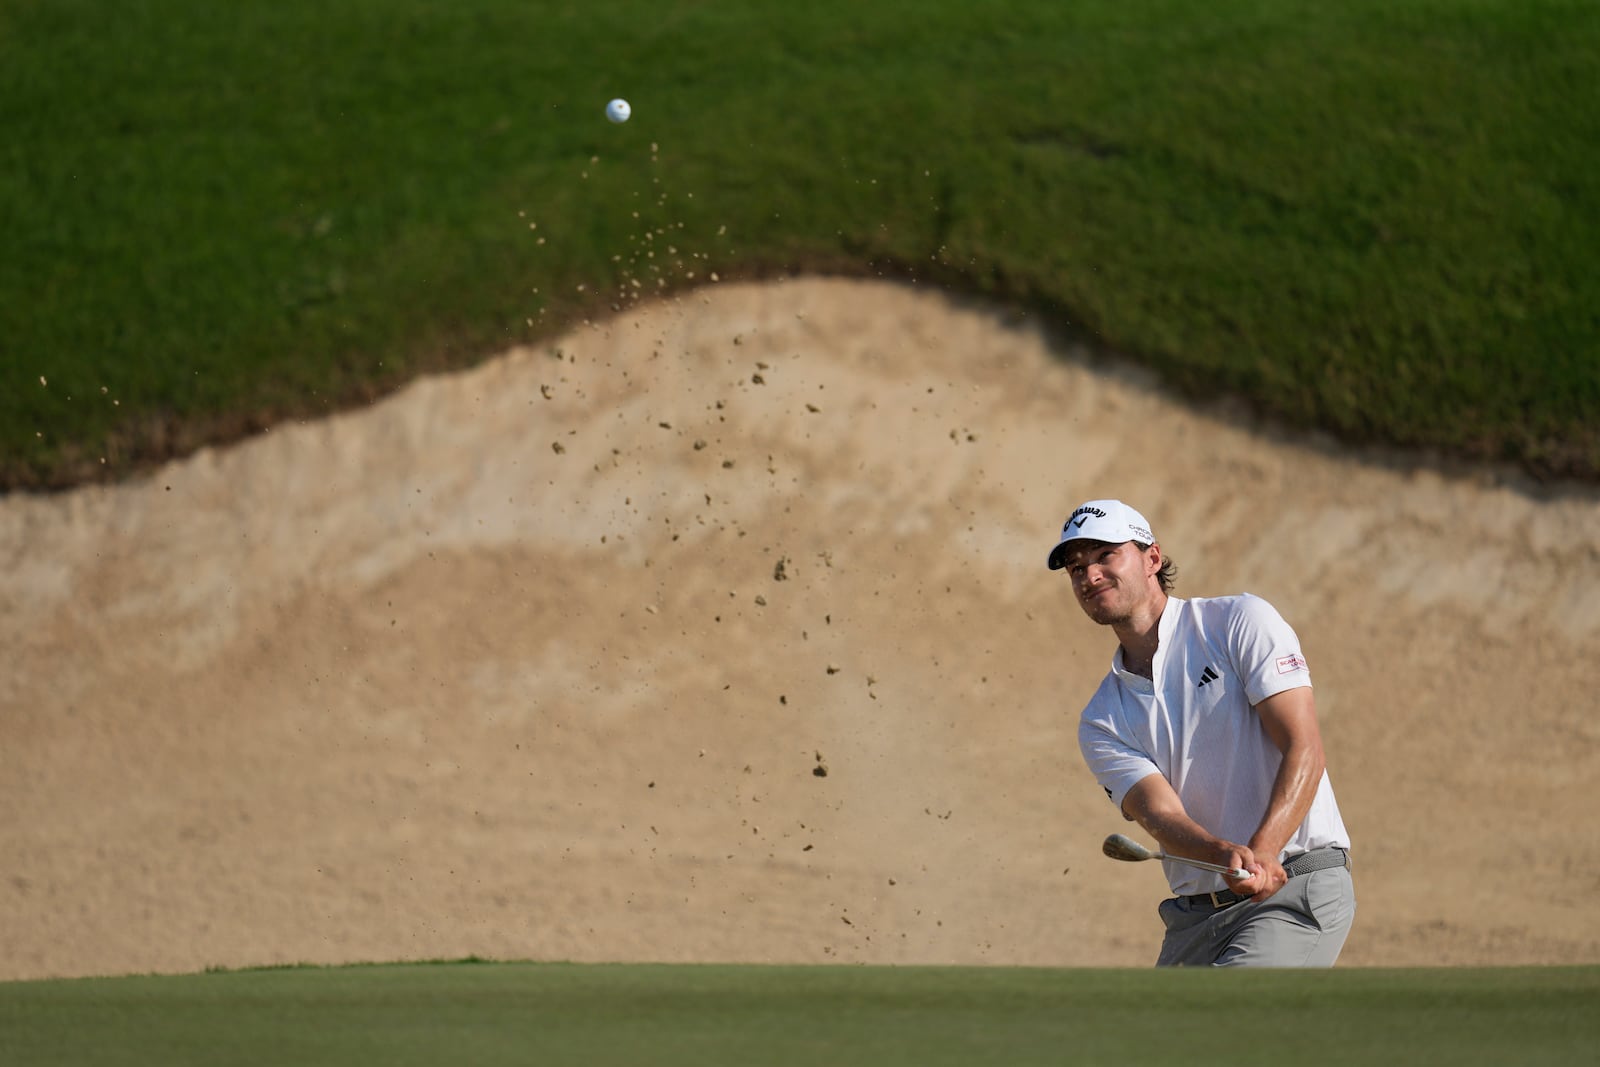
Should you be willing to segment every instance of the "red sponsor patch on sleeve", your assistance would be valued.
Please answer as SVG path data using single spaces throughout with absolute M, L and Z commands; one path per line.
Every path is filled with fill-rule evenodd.
M 1279 674 L 1291 673 L 1295 671 L 1308 670 L 1308 665 L 1306 661 L 1299 653 L 1295 652 L 1283 657 L 1279 657 L 1276 661 L 1277 670 Z

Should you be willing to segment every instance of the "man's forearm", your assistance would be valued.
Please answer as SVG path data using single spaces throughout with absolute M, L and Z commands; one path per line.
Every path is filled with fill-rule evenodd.
M 1277 858 L 1306 817 L 1317 793 L 1325 768 L 1325 759 L 1320 743 L 1300 743 L 1289 745 L 1274 781 L 1267 809 L 1248 845 L 1259 856 Z
M 1255 709 L 1265 730 L 1283 757 L 1272 786 L 1266 811 L 1249 843 L 1252 850 L 1262 857 L 1276 860 L 1286 844 L 1306 818 L 1320 785 L 1325 769 L 1325 756 L 1316 716 L 1313 691 L 1307 686 L 1284 691 L 1264 699 Z
M 1229 864 L 1228 858 L 1212 859 L 1228 851 L 1231 846 L 1203 827 L 1188 815 L 1179 797 L 1165 778 L 1158 775 L 1151 775 L 1137 784 L 1127 795 L 1123 804 L 1124 813 L 1135 821 L 1159 843 L 1165 853 Z

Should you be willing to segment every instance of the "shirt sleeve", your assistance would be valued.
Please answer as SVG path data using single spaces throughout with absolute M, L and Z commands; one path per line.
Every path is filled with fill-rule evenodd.
M 1227 628 L 1228 651 L 1240 678 L 1244 680 L 1246 697 L 1252 706 L 1280 692 L 1295 688 L 1312 686 L 1309 667 L 1300 649 L 1299 640 L 1295 632 L 1271 604 L 1259 597 L 1247 593 L 1240 596 Z
M 1091 704 L 1080 721 L 1078 734 L 1081 753 L 1091 773 L 1119 811 L 1128 792 L 1141 780 L 1151 774 L 1159 773 L 1159 769 L 1149 757 L 1117 736 L 1109 721 L 1094 714 L 1095 706 Z

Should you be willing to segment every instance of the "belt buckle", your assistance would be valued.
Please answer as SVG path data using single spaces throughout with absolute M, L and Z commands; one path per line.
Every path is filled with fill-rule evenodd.
M 1211 901 L 1214 910 L 1219 910 L 1238 901 L 1234 900 L 1224 901 L 1219 898 L 1222 893 L 1230 891 L 1225 890 L 1223 891 L 1212 891 L 1207 894 Z

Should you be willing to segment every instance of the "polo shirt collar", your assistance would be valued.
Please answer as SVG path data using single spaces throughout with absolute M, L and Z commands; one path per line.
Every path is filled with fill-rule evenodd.
M 1148 694 L 1154 692 L 1155 680 L 1160 677 L 1166 654 L 1171 645 L 1172 637 L 1176 629 L 1184 600 L 1169 594 L 1158 624 L 1158 645 L 1153 662 L 1151 680 L 1123 668 L 1123 650 L 1120 644 L 1113 650 L 1112 673 L 1121 683 L 1138 692 Z

